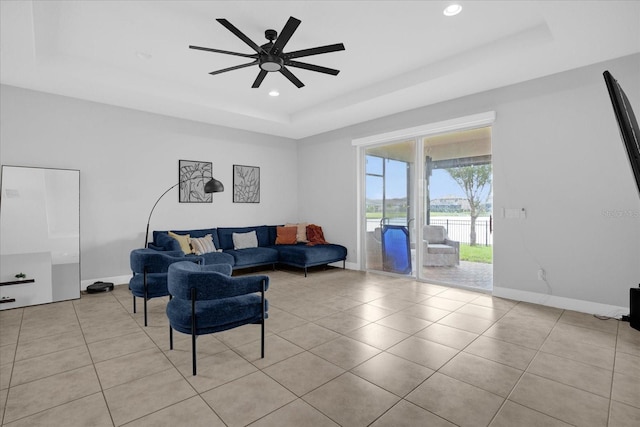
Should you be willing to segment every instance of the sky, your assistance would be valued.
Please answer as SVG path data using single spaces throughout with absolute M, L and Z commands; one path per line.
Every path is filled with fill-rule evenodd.
M 395 198 L 402 198 L 406 197 L 406 164 L 402 162 L 392 161 L 388 161 L 385 167 L 387 182 L 386 196 L 388 199 Z M 432 171 L 430 183 L 431 200 L 447 196 L 454 196 L 465 197 L 464 191 L 461 188 L 450 176 L 444 169 L 437 169 Z M 368 176 L 367 183 L 367 198 L 372 199 L 382 199 L 381 179 L 376 180 L 376 178 L 370 179 Z M 382 173 L 381 164 L 367 162 L 367 173 Z

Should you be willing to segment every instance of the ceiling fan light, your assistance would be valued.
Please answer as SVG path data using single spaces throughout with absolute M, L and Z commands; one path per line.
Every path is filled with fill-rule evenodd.
M 462 9 L 462 6 L 458 4 L 451 4 L 444 9 L 443 14 L 446 16 L 454 16 L 460 13 Z
M 279 57 L 274 55 L 269 54 L 260 58 L 260 63 L 259 65 L 261 69 L 265 71 L 272 72 L 278 71 L 282 68 L 284 63 L 283 59 Z
M 278 97 L 280 95 L 279 91 L 278 91 L 274 89 L 275 90 L 271 90 L 268 94 L 272 97 Z
M 280 64 L 276 62 L 268 62 L 268 61 L 260 64 L 260 68 L 266 71 L 271 72 L 278 71 L 282 68 Z

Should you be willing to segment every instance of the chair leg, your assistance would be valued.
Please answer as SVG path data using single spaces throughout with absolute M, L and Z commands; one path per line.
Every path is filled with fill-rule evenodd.
M 262 302 L 262 311 L 261 334 L 261 358 L 264 359 L 265 347 L 265 311 L 266 306 L 265 297 L 265 280 L 262 280 L 262 290 L 261 294 Z
M 146 327 L 148 323 L 147 320 L 147 293 L 145 288 L 145 295 L 143 303 L 144 303 L 144 326 Z
M 265 344 L 264 340 L 265 332 L 265 322 L 263 318 L 261 325 L 261 358 L 264 359 L 265 349 Z
M 169 326 L 169 336 L 170 346 L 170 350 L 173 350 L 173 331 L 171 326 Z
M 191 297 L 192 301 L 191 310 L 191 322 L 192 344 L 192 364 L 193 376 L 196 376 L 196 322 L 195 311 L 196 289 L 192 287 L 191 292 Z
M 196 335 L 194 331 L 192 329 L 192 372 L 193 376 L 196 376 L 196 370 L 197 372 L 196 363 Z
M 306 279 L 307 275 L 307 267 L 304 267 L 304 276 Z
M 144 299 L 143 303 L 144 311 L 144 326 L 146 327 L 148 322 L 147 321 L 147 307 L 148 293 L 147 276 L 146 269 L 145 267 L 143 284 L 144 290 Z
M 136 298 L 134 294 L 133 299 L 133 312 L 134 314 L 137 313 L 136 306 Z

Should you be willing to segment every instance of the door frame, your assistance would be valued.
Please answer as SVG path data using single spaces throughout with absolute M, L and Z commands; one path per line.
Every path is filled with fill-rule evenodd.
M 495 111 L 480 113 L 432 123 L 424 125 L 353 139 L 352 144 L 356 149 L 356 211 L 357 263 L 360 270 L 366 270 L 365 240 L 366 236 L 366 220 L 364 216 L 366 212 L 365 189 L 365 172 L 366 148 L 370 146 L 396 142 L 405 139 L 413 139 L 420 140 L 425 137 L 446 133 L 483 127 L 492 126 L 496 119 Z M 413 189 L 413 197 L 419 197 L 423 190 L 423 180 L 419 179 Z M 415 176 L 424 176 L 424 165 L 420 162 L 416 162 Z M 416 142 L 416 159 L 423 158 L 423 149 L 422 144 Z M 424 221 L 424 209 L 420 209 L 415 219 L 419 225 Z M 416 234 L 415 238 L 418 243 L 422 240 L 422 227 L 416 227 Z M 421 259 L 420 245 L 416 245 L 416 259 Z

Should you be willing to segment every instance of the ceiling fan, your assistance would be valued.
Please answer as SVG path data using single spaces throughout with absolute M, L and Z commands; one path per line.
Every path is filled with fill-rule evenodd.
M 255 65 L 259 65 L 260 71 L 251 88 L 258 88 L 268 73 L 278 71 L 299 88 L 305 85 L 286 67 L 294 67 L 337 76 L 338 70 L 297 61 L 293 59 L 336 51 L 345 50 L 345 46 L 341 43 L 306 49 L 285 53 L 284 48 L 302 21 L 290 16 L 279 36 L 275 30 L 269 28 L 265 32 L 265 36 L 268 42 L 260 47 L 226 19 L 215 19 L 239 38 L 257 53 L 247 54 L 191 45 L 188 48 L 193 49 L 251 58 L 255 60 L 251 62 L 211 72 L 209 74 L 214 75 Z

